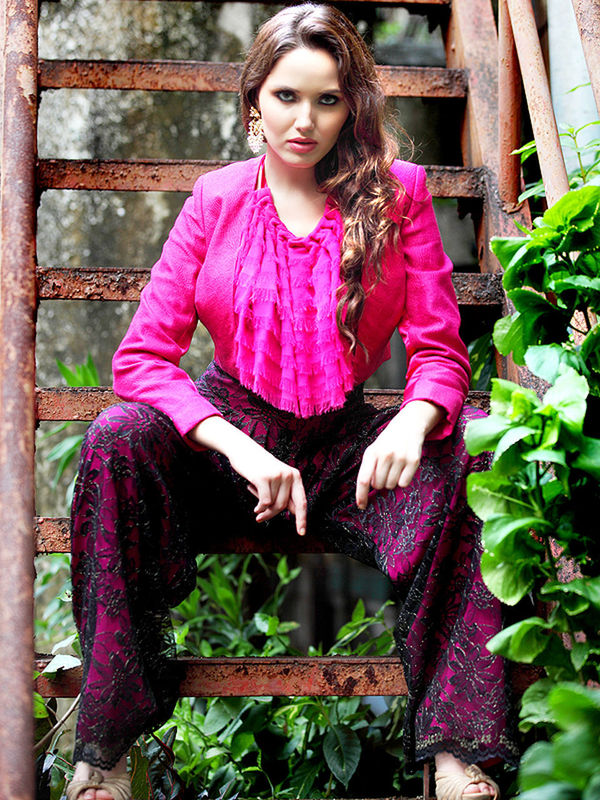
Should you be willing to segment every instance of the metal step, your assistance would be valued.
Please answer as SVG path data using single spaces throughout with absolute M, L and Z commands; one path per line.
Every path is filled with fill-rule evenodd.
M 137 159 L 133 160 L 67 159 L 40 159 L 37 164 L 37 186 L 40 191 L 55 189 L 115 191 L 171 191 L 190 192 L 197 178 L 231 162 L 215 160 Z M 430 165 L 425 167 L 427 174 L 427 185 L 434 198 L 483 199 L 485 191 L 485 169 L 448 166 L 436 166 Z
M 38 298 L 47 300 L 68 299 L 104 301 L 138 301 L 141 291 L 150 278 L 150 268 L 88 267 L 37 267 L 38 290 Z M 501 307 L 503 300 L 501 276 L 497 274 L 463 273 L 454 273 L 452 277 L 459 306 L 472 306 Z
M 92 421 L 102 410 L 119 400 L 109 387 L 60 387 L 40 388 L 36 389 L 36 412 L 38 420 L 59 421 Z M 403 394 L 402 390 L 365 390 L 366 401 L 378 408 L 385 408 L 398 404 L 402 401 Z M 469 404 L 485 410 L 489 410 L 489 393 L 481 391 L 470 391 L 466 400 Z
M 201 92 L 238 92 L 242 64 L 237 62 L 77 60 L 39 60 L 39 86 L 40 90 L 57 89 L 96 89 Z M 467 96 L 467 80 L 465 71 L 457 68 L 451 69 L 436 67 L 409 67 L 380 65 L 376 68 L 386 96 L 459 99 Z
M 362 657 L 337 656 L 329 657 L 180 658 L 175 663 L 184 667 L 184 675 L 180 688 L 181 696 L 199 697 L 264 696 L 390 696 L 395 695 L 406 696 L 407 690 L 400 658 L 395 656 L 385 657 Z M 59 671 L 54 678 L 42 675 L 37 680 L 36 688 L 45 697 L 76 697 L 79 691 L 82 672 L 80 667 Z M 35 659 L 35 669 L 41 672 L 51 659 L 51 656 L 43 656 Z

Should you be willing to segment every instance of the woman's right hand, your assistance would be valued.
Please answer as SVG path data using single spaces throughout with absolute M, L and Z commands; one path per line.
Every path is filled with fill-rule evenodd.
M 188 433 L 188 437 L 202 446 L 220 452 L 228 458 L 233 469 L 248 481 L 248 489 L 258 500 L 254 510 L 257 522 L 263 522 L 272 518 L 282 511 L 288 510 L 295 516 L 296 528 L 299 535 L 304 535 L 306 531 L 307 501 L 301 476 L 299 471 L 276 458 L 251 438 L 221 417 L 212 416 L 199 423 Z

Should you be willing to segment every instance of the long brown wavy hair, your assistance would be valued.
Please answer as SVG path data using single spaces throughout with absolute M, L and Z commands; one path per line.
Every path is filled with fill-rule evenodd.
M 319 190 L 332 196 L 338 205 L 344 224 L 340 271 L 343 282 L 338 291 L 337 324 L 342 335 L 348 340 L 351 354 L 359 347 L 358 327 L 366 298 L 362 280 L 366 270 L 373 285 L 381 279 L 383 257 L 387 247 L 396 243 L 399 225 L 392 215 L 401 185 L 389 169 L 398 153 L 396 139 L 385 128 L 385 96 L 377 76 L 374 59 L 357 30 L 341 12 L 331 6 L 307 3 L 283 9 L 262 25 L 247 55 L 241 76 L 240 95 L 243 124 L 247 131 L 251 109 L 256 108 L 259 89 L 278 60 L 289 51 L 299 48 L 326 50 L 336 61 L 341 92 L 350 110 L 335 147 L 315 166 Z

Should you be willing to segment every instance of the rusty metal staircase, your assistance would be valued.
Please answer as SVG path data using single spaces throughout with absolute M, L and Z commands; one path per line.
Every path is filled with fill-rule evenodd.
M 39 420 L 90 420 L 115 399 L 110 389 L 35 388 L 34 352 L 36 309 L 40 299 L 137 300 L 150 270 L 70 268 L 36 263 L 36 208 L 41 194 L 50 189 L 125 191 L 190 191 L 196 177 L 223 162 L 155 160 L 115 161 L 36 159 L 36 116 L 40 92 L 53 88 L 130 89 L 153 91 L 237 91 L 238 64 L 188 62 L 37 61 L 37 0 L 1 0 L 3 60 L 0 88 L 2 108 L 2 224 L 0 303 L 2 391 L 1 399 L 0 450 L 2 504 L 0 554 L 0 800 L 33 800 L 31 679 L 33 630 L 32 561 L 34 554 L 69 551 L 69 520 L 36 518 L 34 506 L 34 429 Z M 447 68 L 378 67 L 388 96 L 464 99 L 461 139 L 464 167 L 428 166 L 428 186 L 434 197 L 457 198 L 473 209 L 480 273 L 455 273 L 454 282 L 460 307 L 502 314 L 504 298 L 496 265 L 487 247 L 490 235 L 514 233 L 514 220 L 528 222 L 521 209 L 500 196 L 497 56 L 498 38 L 490 0 L 384 0 L 381 5 L 400 5 L 421 13 L 430 13 L 443 23 Z M 404 695 L 406 689 L 399 658 L 340 658 L 296 659 L 291 671 L 289 659 L 261 659 L 252 663 L 252 680 L 247 679 L 247 662 L 237 659 L 189 660 L 181 692 L 187 696 L 254 695 Z M 267 538 L 233 541 L 237 552 L 323 552 L 318 539 L 271 541 Z M 45 696 L 73 697 L 79 690 L 81 670 L 68 670 L 53 679 L 39 678 L 36 687 Z M 382 406 L 397 401 L 399 391 L 372 391 L 370 401 Z M 469 401 L 484 408 L 489 399 L 482 393 L 472 393 Z

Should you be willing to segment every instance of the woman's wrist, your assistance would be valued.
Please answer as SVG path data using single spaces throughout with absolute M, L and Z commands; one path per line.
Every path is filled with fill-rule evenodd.
M 204 419 L 191 429 L 187 435 L 193 442 L 207 449 L 217 451 L 227 456 L 235 449 L 245 448 L 254 444 L 253 440 L 222 417 L 214 415 Z
M 400 424 L 408 424 L 425 437 L 444 419 L 446 413 L 444 408 L 430 401 L 416 399 L 410 401 L 404 405 L 392 420 L 391 424 L 395 423 Z

